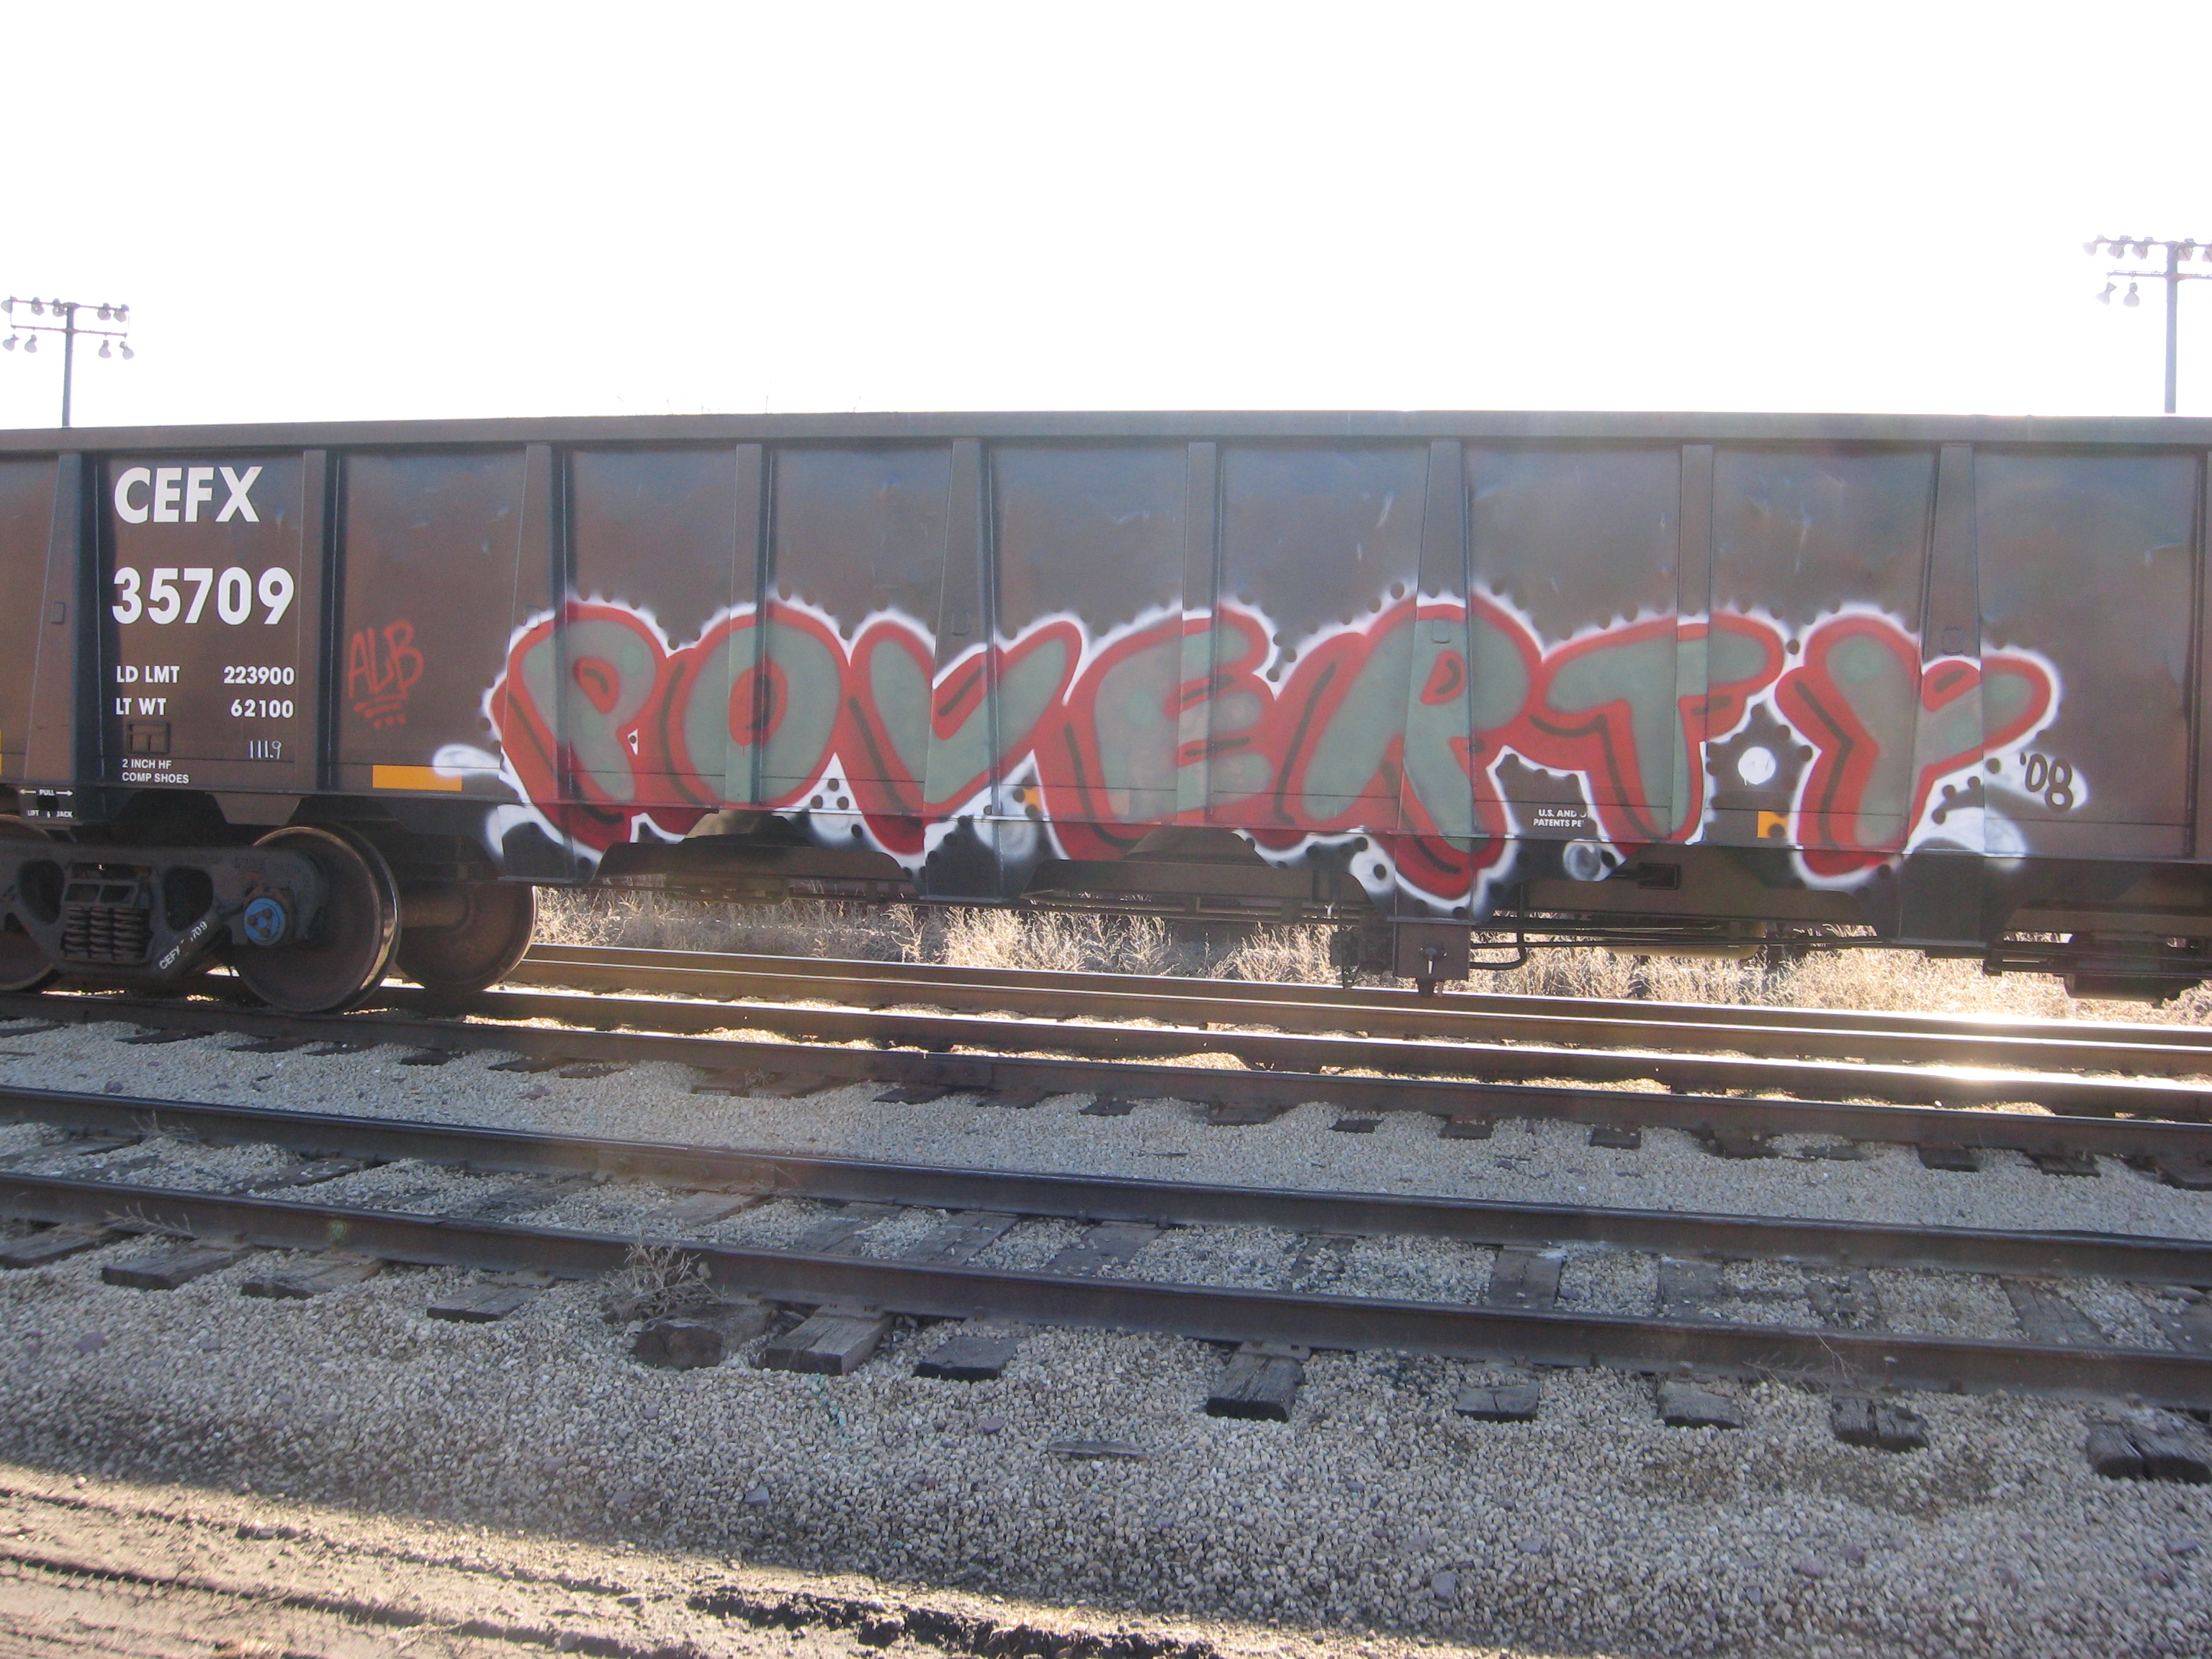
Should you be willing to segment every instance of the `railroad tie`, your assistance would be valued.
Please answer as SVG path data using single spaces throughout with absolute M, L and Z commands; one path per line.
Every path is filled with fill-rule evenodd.
M 790 1248 L 800 1253 L 819 1255 L 858 1255 L 860 1237 L 886 1219 L 902 1206 L 879 1202 L 855 1202 L 844 1205 L 813 1223 L 794 1239 Z
M 1644 1145 L 1642 1127 L 1631 1125 L 1601 1124 L 1592 1126 L 1588 1137 L 1588 1145 L 1593 1147 L 1618 1150 L 1639 1150 Z
M 1729 1159 L 1749 1160 L 1770 1158 L 1778 1156 L 1772 1146 L 1771 1134 L 1729 1125 L 1707 1126 L 1700 1132 L 1699 1139 L 1705 1150 L 1715 1156 Z
M 1061 1249 L 1045 1267 L 1048 1273 L 1069 1276 L 1092 1277 L 1127 1261 L 1161 1235 L 1164 1229 L 1155 1224 L 1129 1221 L 1112 1221 L 1095 1224 L 1079 1238 Z
M 1709 1321 L 1718 1316 L 1714 1305 L 1726 1298 L 1722 1262 L 1705 1258 L 1661 1257 L 1657 1278 L 1657 1308 L 1663 1317 Z
M 1302 1346 L 1255 1342 L 1241 1345 L 1210 1390 L 1203 1410 L 1210 1416 L 1249 1420 L 1288 1422 L 1297 1389 L 1304 1379 L 1303 1364 L 1311 1351 Z
M 574 1054 L 553 1054 L 515 1055 L 487 1066 L 488 1071 L 533 1075 L 551 1072 L 558 1072 L 569 1066 L 581 1062 Z
M 682 1314 L 648 1321 L 633 1341 L 633 1355 L 648 1365 L 669 1369 L 695 1369 L 720 1365 L 731 1352 L 767 1330 L 775 1319 L 775 1310 L 767 1304 L 743 1297 L 720 1298 Z
M 228 1046 L 231 1053 L 267 1055 L 291 1053 L 307 1045 L 311 1039 L 295 1036 L 262 1036 Z
M 701 1227 L 711 1225 L 763 1201 L 761 1194 L 708 1191 L 691 1193 L 669 1204 L 662 1212 L 667 1221 L 678 1227 Z
M 1303 1235 L 1284 1274 L 1285 1286 L 1305 1292 L 1326 1289 L 1340 1281 L 1346 1269 L 1346 1255 L 1358 1241 L 1352 1234 L 1311 1232 Z
M 1798 1154 L 1802 1159 L 1842 1162 L 1866 1162 L 1872 1157 L 1871 1152 L 1864 1143 L 1850 1140 L 1832 1140 L 1807 1146 Z
M 2187 1419 L 2164 1413 L 2148 1414 L 2140 1422 L 2100 1424 L 2092 1428 L 2082 1447 L 2087 1462 L 2094 1473 L 2107 1479 L 2154 1480 L 2198 1485 L 2212 1482 L 2212 1439 Z
M 1019 1217 L 1004 1212 L 974 1211 L 952 1213 L 939 1226 L 908 1249 L 900 1252 L 900 1259 L 924 1262 L 956 1264 L 967 1263 L 1017 1224 Z
M 1534 1251 L 1518 1249 L 1500 1249 L 1494 1261 L 1481 1305 L 1491 1308 L 1520 1310 L 1539 1310 L 1553 1307 L 1558 1302 L 1565 1253 L 1559 1250 Z
M 1731 1400 L 1684 1381 L 1661 1381 L 1656 1389 L 1656 1404 L 1662 1420 L 1667 1426 L 1741 1430 L 1746 1425 L 1740 1406 Z
M 67 1224 L 45 1229 L 23 1237 L 0 1242 L 0 1270 L 22 1270 L 45 1267 L 110 1243 L 124 1236 L 114 1229 L 101 1225 Z
M 2056 1176 L 2098 1177 L 2101 1172 L 2096 1156 L 2091 1154 L 2064 1151 L 2029 1152 L 2028 1156 L 2036 1167 L 2044 1173 Z
M 465 1323 L 485 1323 L 501 1321 L 542 1296 L 545 1285 L 509 1282 L 465 1285 L 430 1303 L 425 1315 L 434 1320 Z
M 377 1258 L 343 1254 L 329 1255 L 306 1267 L 246 1279 L 240 1288 L 244 1296 L 276 1299 L 307 1299 L 362 1283 L 377 1275 L 386 1264 Z
M 1019 1337 L 984 1322 L 971 1322 L 915 1364 L 913 1374 L 918 1377 L 963 1382 L 996 1380 L 1018 1352 Z
M 304 1159 L 279 1172 L 254 1180 L 239 1189 L 249 1193 L 269 1193 L 318 1185 L 361 1172 L 370 1165 L 367 1159 L 335 1157 Z
M 201 1030 L 185 1028 L 157 1029 L 143 1029 L 117 1039 L 120 1043 L 130 1046 L 157 1046 L 198 1039 L 210 1034 Z
M 101 1277 L 106 1283 L 130 1288 L 153 1290 L 171 1290 L 236 1263 L 250 1248 L 234 1242 L 191 1241 L 178 1243 L 102 1267 Z
M 871 1358 L 892 1326 L 890 1315 L 858 1307 L 842 1306 L 820 1309 L 790 1330 L 769 1340 L 758 1360 L 762 1368 L 825 1376 L 847 1376 Z
M 1880 1328 L 1882 1316 L 1878 1290 L 1868 1271 L 1859 1267 L 1806 1277 L 1805 1293 L 1811 1310 L 1828 1328 L 1840 1329 L 1865 1329 Z
M 1923 1449 L 1928 1445 L 1924 1423 L 1917 1413 L 1893 1401 L 1861 1395 L 1843 1395 L 1832 1398 L 1831 1404 L 1832 1429 L 1836 1439 L 1845 1444 L 1898 1453 Z
M 1935 1170 L 1958 1172 L 1978 1172 L 1983 1167 L 1980 1152 L 1976 1148 L 1959 1144 L 1940 1143 L 1920 1143 L 1917 1148 L 1919 1159 L 1923 1167 Z
M 1273 1122 L 1284 1115 L 1289 1108 L 1275 1103 L 1246 1101 L 1243 1102 L 1213 1102 L 1207 1106 L 1206 1121 L 1209 1125 L 1218 1127 L 1250 1127 Z M 1121 1107 L 1118 1112 L 1094 1111 L 1093 1115 L 1122 1115 L 1128 1109 L 1125 1104 L 1116 1102 L 1112 1103 Z M 1103 1097 L 1097 1104 L 1103 1106 L 1110 1103 Z
M 65 1154 L 81 1157 L 91 1157 L 139 1145 L 144 1137 L 134 1133 L 96 1133 L 89 1134 L 68 1136 L 62 1143 L 33 1147 L 14 1156 L 8 1162 L 17 1163 Z
M 749 1068 L 714 1072 L 694 1085 L 691 1092 L 724 1095 L 750 1098 L 794 1099 L 845 1085 L 854 1079 L 831 1078 L 815 1073 L 787 1073 Z
M 1539 1379 L 1528 1378 L 1515 1381 L 1471 1385 L 1462 1389 L 1455 1402 L 1455 1413 L 1480 1421 L 1496 1423 L 1523 1423 L 1536 1420 L 1540 1405 L 1541 1384 Z
M 2103 1332 L 2056 1287 L 2047 1283 L 2007 1278 L 1999 1280 L 2021 1325 L 2033 1341 L 2047 1346 L 2103 1347 L 2108 1345 Z
M 2212 1298 L 2195 1287 L 2188 1287 L 2182 1294 L 2191 1298 L 2179 1315 L 2159 1312 L 2153 1315 L 2172 1347 L 2183 1352 L 2212 1358 Z
M 586 1177 L 574 1176 L 532 1176 L 504 1184 L 452 1206 L 445 1213 L 459 1219 L 497 1220 L 540 1211 L 550 1207 L 588 1183 Z

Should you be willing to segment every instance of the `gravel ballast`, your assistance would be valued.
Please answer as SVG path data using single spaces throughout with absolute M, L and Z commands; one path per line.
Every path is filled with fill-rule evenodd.
M 1605 1651 L 1941 1650 L 1978 1632 L 2000 1652 L 2188 1653 L 2212 1616 L 2212 1505 L 2204 1489 L 2100 1480 L 2080 1453 L 2094 1409 L 2050 1402 L 1917 1396 L 1930 1449 L 1902 1456 L 1838 1444 L 1821 1395 L 1781 1385 L 1716 1385 L 1747 1417 L 1743 1431 L 1663 1428 L 1647 1380 L 1598 1372 L 1546 1372 L 1540 1418 L 1529 1425 L 1474 1423 L 1451 1407 L 1484 1367 L 1386 1354 L 1313 1356 L 1289 1425 L 1217 1420 L 1199 1409 L 1224 1358 L 1206 1344 L 1054 1329 L 1030 1333 L 1002 1380 L 970 1385 L 912 1377 L 911 1363 L 942 1334 L 901 1328 L 864 1369 L 838 1382 L 754 1369 L 747 1353 L 703 1371 L 656 1372 L 630 1359 L 592 1285 L 558 1285 L 496 1326 L 432 1322 L 422 1309 L 465 1274 L 400 1269 L 306 1304 L 246 1299 L 239 1284 L 284 1259 L 267 1253 L 167 1293 L 105 1285 L 100 1267 L 143 1246 L 126 1243 L 0 1282 L 0 1377 L 5 1455 L 58 1469 L 255 1489 L 403 1514 L 714 1552 L 750 1561 L 1160 1613 L 1266 1619 L 1313 1628 L 1377 1625 L 1443 1638 Z M 1122 1442 L 1141 1457 L 1073 1458 L 1048 1449 L 1065 1440 Z
M 2100 1480 L 2081 1452 L 2091 1427 L 2126 1407 L 1916 1395 L 1929 1446 L 1904 1455 L 1837 1443 L 1824 1395 L 1784 1383 L 1706 1383 L 1745 1419 L 1741 1431 L 1663 1427 L 1649 1379 L 1595 1371 L 1544 1371 L 1535 1423 L 1480 1423 L 1452 1408 L 1469 1384 L 1512 1380 L 1495 1367 L 1385 1353 L 1312 1355 L 1287 1425 L 1212 1419 L 1201 1410 L 1227 1351 L 1170 1337 L 1034 1329 L 995 1382 L 916 1379 L 912 1364 L 951 1333 L 901 1322 L 870 1362 L 841 1380 L 759 1370 L 760 1337 L 718 1367 L 670 1373 L 637 1363 L 595 1285 L 558 1284 L 493 1326 L 429 1321 L 425 1307 L 471 1281 L 458 1270 L 398 1269 L 305 1303 L 246 1298 L 246 1279 L 313 1260 L 261 1251 L 169 1292 L 106 1285 L 100 1269 L 147 1248 L 131 1241 L 0 1279 L 0 1454 L 46 1470 L 270 1494 L 452 1526 L 477 1524 L 898 1585 L 946 1587 L 1133 1617 L 1255 1621 L 1327 1641 L 1380 1627 L 1412 1639 L 1533 1652 L 2194 1654 L 2212 1629 L 2212 1488 Z M 1126 1118 L 1085 1117 L 1082 1095 L 1011 1111 L 957 1096 L 924 1106 L 878 1106 L 870 1085 L 786 1103 L 694 1095 L 686 1069 L 648 1065 L 589 1081 L 489 1071 L 490 1054 L 403 1067 L 397 1049 L 325 1057 L 233 1054 L 222 1039 L 131 1048 L 112 1025 L 1 1038 L 0 1082 L 905 1161 L 1784 1215 L 2212 1237 L 2212 1196 L 2164 1188 L 2109 1160 L 2097 1180 L 2049 1176 L 2005 1153 L 1973 1175 L 1925 1170 L 1909 1148 L 1877 1148 L 1865 1162 L 1724 1161 L 1663 1130 L 1637 1152 L 1600 1152 L 1573 1125 L 1503 1121 L 1490 1141 L 1441 1141 L 1430 1118 L 1390 1115 L 1372 1133 L 1339 1134 L 1321 1105 L 1248 1129 L 1213 1127 L 1190 1105 L 1143 1102 Z M 1261 1228 L 1173 1229 L 1115 1270 L 1129 1276 L 1478 1301 L 1495 1253 L 1410 1240 L 1305 1241 Z M 164 1138 L 84 1156 L 35 1125 L 0 1128 L 0 1158 L 159 1185 L 234 1186 L 282 1167 L 264 1148 L 209 1149 Z M 1876 1271 L 1868 1277 L 1893 1328 L 2018 1339 L 2019 1319 L 1994 1279 Z M 1577 1248 L 1563 1264 L 1561 1302 L 1576 1311 L 1650 1313 L 1659 1291 L 1655 1257 Z M 672 1194 L 617 1182 L 547 1186 L 533 1224 L 641 1231 Z M 502 1182 L 401 1162 L 352 1176 L 317 1194 L 428 1212 Z M 1807 1324 L 1810 1269 L 1732 1262 L 1712 1316 Z M 2183 1305 L 2154 1286 L 2063 1284 L 2073 1307 L 2117 1340 L 2161 1342 L 2153 1312 Z M 790 1244 L 836 1207 L 775 1200 L 702 1230 L 730 1243 Z M 977 1257 L 981 1265 L 1038 1265 L 1081 1234 L 1073 1223 L 1024 1223 Z M 851 1246 L 878 1255 L 913 1244 L 941 1218 L 892 1212 Z M 1073 1455 L 1069 1443 L 1103 1443 L 1131 1455 Z

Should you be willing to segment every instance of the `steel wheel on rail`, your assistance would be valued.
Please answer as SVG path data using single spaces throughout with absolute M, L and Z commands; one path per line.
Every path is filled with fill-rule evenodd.
M 343 830 L 295 824 L 263 836 L 256 845 L 306 854 L 319 867 L 328 889 L 322 909 L 308 935 L 264 947 L 234 940 L 229 960 L 240 980 L 262 1000 L 286 1012 L 340 1012 L 359 1005 L 378 987 L 390 965 L 398 938 L 399 899 L 397 884 L 386 860 L 371 845 Z
M 39 991 L 59 977 L 59 973 L 35 941 L 11 917 L 0 925 L 0 992 L 23 993 Z M 0 815 L 0 838 L 45 842 L 51 839 L 44 830 L 13 815 Z
M 461 891 L 465 910 L 459 921 L 444 927 L 403 927 L 395 958 L 398 969 L 432 992 L 448 996 L 471 995 L 503 979 L 522 957 L 533 939 L 537 911 L 535 889 L 526 884 L 483 881 L 463 884 Z

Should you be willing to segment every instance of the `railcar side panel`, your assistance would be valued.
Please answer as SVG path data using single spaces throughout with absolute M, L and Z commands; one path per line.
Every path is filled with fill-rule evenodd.
M 2037 743 L 1987 765 L 1980 787 L 2002 826 L 1985 845 L 1989 853 L 2166 859 L 2184 855 L 2189 806 L 2191 665 L 2199 461 L 2179 455 L 2051 456 L 1987 452 L 1977 457 L 1975 481 L 1983 629 L 1984 726 L 1999 732 L 2020 721 L 2021 702 L 2039 691 L 2012 663 L 2048 665 L 2053 708 Z
M 571 793 L 635 803 L 672 828 L 707 809 L 753 802 L 751 731 L 741 715 L 735 735 L 730 728 L 732 696 L 752 674 L 762 456 L 758 445 L 708 449 L 580 451 L 568 456 L 567 511 L 571 587 L 596 622 L 571 623 L 569 648 L 612 666 L 614 677 L 569 686 L 566 705 L 580 768 Z M 665 715 L 634 752 L 613 737 L 625 704 L 653 696 L 671 651 L 693 646 L 682 671 L 694 680 L 684 731 L 669 729 Z M 621 636 L 625 627 L 641 627 L 653 638 L 632 643 Z
M 179 456 L 109 459 L 94 468 L 100 593 L 98 720 L 106 779 L 128 786 L 213 792 L 313 789 L 315 777 L 317 604 L 321 546 L 306 544 L 306 468 L 301 455 L 257 453 L 212 464 Z
M 1184 445 L 1079 447 L 1015 444 L 994 449 L 990 475 L 999 635 L 1024 643 L 1007 653 L 1006 677 L 1022 679 L 1025 702 L 1001 723 L 1001 751 L 1026 744 L 1034 759 L 1034 777 L 1012 786 L 1006 799 L 1012 816 L 1067 822 L 1066 843 L 1078 858 L 1115 858 L 1176 814 L 1183 714 L 1180 695 L 1187 626 L 1204 630 L 1212 599 L 1211 546 L 1194 592 L 1185 591 L 1190 459 Z
M 33 679 L 41 623 L 41 597 L 45 584 L 47 541 L 53 507 L 54 463 L 49 459 L 0 459 L 0 781 L 22 779 L 28 744 Z
M 503 795 L 502 758 L 491 742 L 485 700 L 508 663 L 510 631 L 551 605 L 547 525 L 526 511 L 526 457 L 521 449 L 492 452 L 348 455 L 339 479 L 339 601 L 333 627 L 335 762 L 331 782 L 338 791 L 367 795 L 386 790 L 459 793 L 473 783 Z M 505 758 L 515 776 L 529 770 L 557 805 L 558 775 L 549 746 L 529 743 L 534 728 L 510 721 L 522 750 Z M 555 675 L 551 658 L 523 649 L 516 653 L 525 689 L 550 702 Z

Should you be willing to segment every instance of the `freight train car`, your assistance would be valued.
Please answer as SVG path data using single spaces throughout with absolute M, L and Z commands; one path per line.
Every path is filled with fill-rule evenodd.
M 1100 414 L 602 420 L 11 433 L 0 441 L 0 984 L 22 990 L 54 975 L 173 981 L 219 959 L 273 1005 L 319 1010 L 357 1002 L 392 969 L 455 994 L 496 979 L 528 942 L 537 885 L 606 883 L 739 897 L 1101 907 L 1206 921 L 1324 921 L 1361 962 L 1431 984 L 1468 973 L 1470 936 L 1712 951 L 1876 941 L 2068 974 L 2080 990 L 2160 994 L 2195 982 L 2212 962 L 2212 838 L 2203 684 L 2206 466 L 2212 422 L 1792 416 Z

